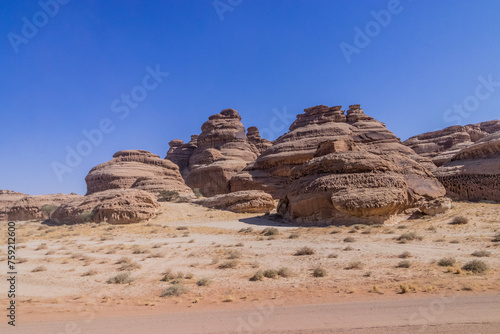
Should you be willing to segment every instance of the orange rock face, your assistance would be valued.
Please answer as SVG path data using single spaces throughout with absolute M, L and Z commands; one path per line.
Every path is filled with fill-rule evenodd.
M 158 213 L 160 207 L 154 195 L 146 191 L 135 189 L 114 189 L 94 193 L 89 195 L 66 202 L 57 208 L 52 215 L 52 219 L 57 223 L 72 224 L 90 222 L 107 222 L 111 224 L 123 224 L 136 223 L 150 218 L 154 216 Z
M 138 189 L 147 191 L 156 194 L 163 190 L 170 191 L 176 191 L 182 196 L 190 198 L 195 196 L 192 191 L 185 183 L 179 171 L 179 167 L 169 160 L 162 159 L 158 156 L 147 151 L 139 150 L 126 150 L 117 152 L 113 155 L 113 159 L 97 166 L 92 169 L 85 179 L 87 184 L 87 195 L 102 191 L 113 189 Z

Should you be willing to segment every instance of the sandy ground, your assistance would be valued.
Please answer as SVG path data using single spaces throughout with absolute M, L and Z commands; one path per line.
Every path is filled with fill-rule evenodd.
M 449 212 L 435 217 L 422 216 L 387 226 L 298 227 L 289 225 L 276 219 L 213 210 L 186 203 L 162 203 L 164 213 L 147 222 L 124 226 L 110 225 L 106 223 L 69 226 L 47 226 L 38 221 L 17 223 L 18 289 L 18 322 L 60 321 L 90 310 L 98 317 L 164 313 L 196 310 L 203 311 L 246 309 L 256 302 L 274 301 L 284 305 L 301 305 L 337 302 L 400 300 L 415 298 L 432 298 L 443 294 L 456 296 L 489 295 L 500 292 L 500 242 L 491 241 L 500 231 L 500 204 L 457 202 Z M 249 280 L 256 272 L 287 267 L 288 277 L 263 278 L 260 282 Z M 460 269 L 463 265 L 472 260 L 484 261 L 490 269 L 481 275 Z M 108 284 L 110 277 L 128 272 L 134 281 L 127 284 Z M 174 283 L 181 284 L 186 291 L 183 295 L 159 297 Z M 6 263 L 6 234 L 0 240 L 0 258 Z M 449 224 L 457 216 L 468 217 L 468 224 L 456 225 Z M 313 254 L 296 257 L 295 252 L 304 247 L 312 248 Z M 401 235 L 414 232 L 416 239 L 407 241 L 397 240 Z M 454 258 L 454 263 L 442 267 L 437 263 L 444 258 Z M 263 229 L 274 227 L 278 234 L 264 236 Z M 316 268 L 323 269 L 324 277 L 313 277 Z M 172 280 L 162 281 L 164 273 L 170 270 Z M 202 279 L 209 280 L 207 287 L 196 284 Z M 477 257 L 470 254 L 483 250 L 485 257 Z M 1 291 L 7 291 L 6 281 L 2 280 Z M 0 300 L 3 306 L 7 301 L 3 292 Z M 404 251 L 409 253 L 407 258 L 401 258 Z

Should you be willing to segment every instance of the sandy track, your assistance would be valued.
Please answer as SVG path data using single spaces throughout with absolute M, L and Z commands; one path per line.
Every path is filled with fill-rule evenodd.
M 350 302 L 310 305 L 290 306 L 279 306 L 271 302 L 255 304 L 253 308 L 227 311 L 183 312 L 155 315 L 106 318 L 97 318 L 90 321 L 79 320 L 24 324 L 17 325 L 16 332 L 25 334 L 64 333 L 118 333 L 122 334 L 135 333 L 170 333 L 174 334 L 191 333 L 405 333 L 500 333 L 500 295 L 480 295 L 482 296 L 438 297 L 416 299 Z M 6 325 L 1 325 L 3 333 Z

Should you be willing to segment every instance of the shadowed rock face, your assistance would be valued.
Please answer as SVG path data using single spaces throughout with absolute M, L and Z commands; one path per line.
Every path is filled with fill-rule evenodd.
M 75 194 L 61 194 L 39 195 L 28 195 L 8 190 L 0 190 L 0 220 L 20 221 L 24 220 L 41 219 L 45 219 L 49 218 L 47 212 L 41 209 L 45 205 L 56 207 L 62 203 L 73 199 L 82 198 L 83 196 Z
M 494 120 L 485 122 L 463 126 L 458 125 L 445 128 L 441 130 L 426 133 L 414 136 L 402 143 L 411 148 L 417 153 L 432 160 L 436 166 L 440 166 L 447 162 L 463 149 L 468 147 L 491 134 L 500 131 L 500 120 Z
M 190 170 L 186 178 L 186 183 L 193 189 L 198 189 L 205 196 L 211 196 L 230 192 L 228 181 L 238 172 L 247 166 L 247 164 L 255 160 L 257 156 L 257 151 L 255 146 L 249 142 L 245 133 L 245 128 L 241 122 L 241 118 L 236 110 L 230 109 L 224 109 L 221 113 L 210 116 L 208 121 L 202 125 L 201 132 L 197 139 L 197 146 L 189 160 L 189 164 Z
M 169 160 L 162 159 L 158 156 L 147 151 L 139 150 L 124 150 L 114 154 L 112 160 L 94 167 L 89 173 L 85 179 L 87 184 L 87 195 L 102 191 L 113 189 L 127 189 L 131 188 L 144 190 L 156 194 L 163 190 L 172 191 L 177 191 L 181 196 L 188 197 L 194 197 L 192 190 L 186 186 L 179 172 L 178 166 Z
M 319 145 L 324 142 L 345 139 L 357 144 L 362 144 L 368 148 L 375 148 L 383 152 L 399 152 L 410 157 L 428 167 L 433 165 L 428 159 L 418 156 L 415 152 L 401 144 L 400 140 L 393 133 L 386 129 L 385 125 L 369 116 L 365 115 L 359 105 L 352 105 L 346 114 L 340 106 L 330 107 L 321 105 L 305 109 L 303 114 L 297 115 L 297 119 L 290 127 L 289 132 L 276 139 L 271 147 L 258 157 L 256 161 L 232 178 L 230 182 L 231 191 L 248 190 L 262 190 L 269 193 L 275 198 L 282 198 L 291 181 L 291 169 L 308 161 L 314 157 Z
M 500 202 L 500 130 L 478 141 L 473 145 L 463 149 L 455 155 L 447 162 L 433 172 L 446 188 L 448 196 L 456 200 L 468 200 L 472 201 L 487 200 Z
M 191 140 L 187 143 L 183 143 L 183 141 L 179 139 L 172 140 L 169 144 L 170 148 L 165 158 L 171 161 L 177 165 L 183 178 L 185 179 L 189 173 L 190 168 L 189 161 L 193 153 L 197 147 L 197 141 L 198 135 L 192 135 Z
M 135 189 L 114 189 L 94 193 L 89 195 L 66 202 L 59 206 L 52 215 L 52 220 L 58 223 L 71 224 L 90 222 L 100 222 L 105 221 L 111 224 L 123 224 L 136 223 L 150 218 L 156 215 L 160 207 L 154 195 L 146 191 Z
M 275 203 L 272 196 L 264 192 L 252 190 L 254 191 L 243 191 L 226 194 L 218 195 L 212 197 L 196 200 L 195 203 L 212 208 L 221 209 L 241 213 L 265 213 L 269 212 L 275 208 Z

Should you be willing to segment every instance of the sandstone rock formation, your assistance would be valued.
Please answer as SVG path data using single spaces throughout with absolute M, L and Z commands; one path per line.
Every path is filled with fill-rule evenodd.
M 43 210 L 44 206 L 50 206 L 53 208 L 58 206 L 64 202 L 82 197 L 81 195 L 73 194 L 29 195 L 8 190 L 0 190 L 0 220 L 18 221 L 38 219 L 48 219 L 50 212 Z
M 114 154 L 112 159 L 91 169 L 91 170 L 85 179 L 87 184 L 87 195 L 111 189 L 127 189 L 131 188 L 144 190 L 156 194 L 163 190 L 178 192 L 181 196 L 193 199 L 194 195 L 191 189 L 187 187 L 179 172 L 179 167 L 174 163 L 169 160 L 162 159 L 158 156 L 143 150 L 124 150 Z
M 322 142 L 340 139 L 349 139 L 356 143 L 362 144 L 368 147 L 375 147 L 383 152 L 399 152 L 428 167 L 432 166 L 430 160 L 419 156 L 412 150 L 404 146 L 396 136 L 386 128 L 384 124 L 364 114 L 359 105 L 352 105 L 346 114 L 342 111 L 340 106 L 330 107 L 322 105 L 306 109 L 304 114 L 297 115 L 297 119 L 290 127 L 289 132 L 276 139 L 271 147 L 258 157 L 256 161 L 250 164 L 246 168 L 231 179 L 230 183 L 231 191 L 250 190 L 262 190 L 271 194 L 275 198 L 282 198 L 291 181 L 291 169 L 308 161 L 314 157 L 318 147 Z
M 217 114 L 210 116 L 208 121 L 203 124 L 201 128 L 202 132 L 197 139 L 197 147 L 192 154 L 189 161 L 190 171 L 186 178 L 186 184 L 193 189 L 198 189 L 205 196 L 211 196 L 230 192 L 228 181 L 237 173 L 247 166 L 247 164 L 255 160 L 257 156 L 255 146 L 249 142 L 245 134 L 245 129 L 241 122 L 241 118 L 236 110 L 230 109 L 226 109 Z
M 197 147 L 197 141 L 198 135 L 192 135 L 191 140 L 187 143 L 183 143 L 183 141 L 179 139 L 172 140 L 169 144 L 170 148 L 165 159 L 167 159 L 178 165 L 180 171 L 183 178 L 186 178 L 189 172 L 190 168 L 189 164 L 189 160 L 194 151 Z
M 473 145 L 463 149 L 442 166 L 433 172 L 446 188 L 448 196 L 456 200 L 468 200 L 473 201 L 486 200 L 495 201 L 500 203 L 500 131 L 499 131 L 479 140 Z
M 112 189 L 98 192 L 66 202 L 59 206 L 52 215 L 52 220 L 58 223 L 65 224 L 72 224 L 90 222 L 100 222 L 105 221 L 111 224 L 123 224 L 136 223 L 150 218 L 156 215 L 160 207 L 154 195 L 146 191 L 135 189 Z
M 251 144 L 255 146 L 257 151 L 257 155 L 261 154 L 270 147 L 272 146 L 272 142 L 266 139 L 262 138 L 261 137 L 258 129 L 256 126 L 252 126 L 247 129 L 247 135 L 246 135 Z
M 457 125 L 440 130 L 421 134 L 410 138 L 402 143 L 411 148 L 417 153 L 425 157 L 431 158 L 436 166 L 440 166 L 447 162 L 461 150 L 470 146 L 485 137 L 500 130 L 500 120 L 494 120 L 485 122 L 463 126 Z
M 207 207 L 219 209 L 240 213 L 266 213 L 272 211 L 275 207 L 275 203 L 272 196 L 264 192 L 252 190 L 253 191 L 242 191 L 219 195 L 214 196 L 197 200 L 194 202 Z

